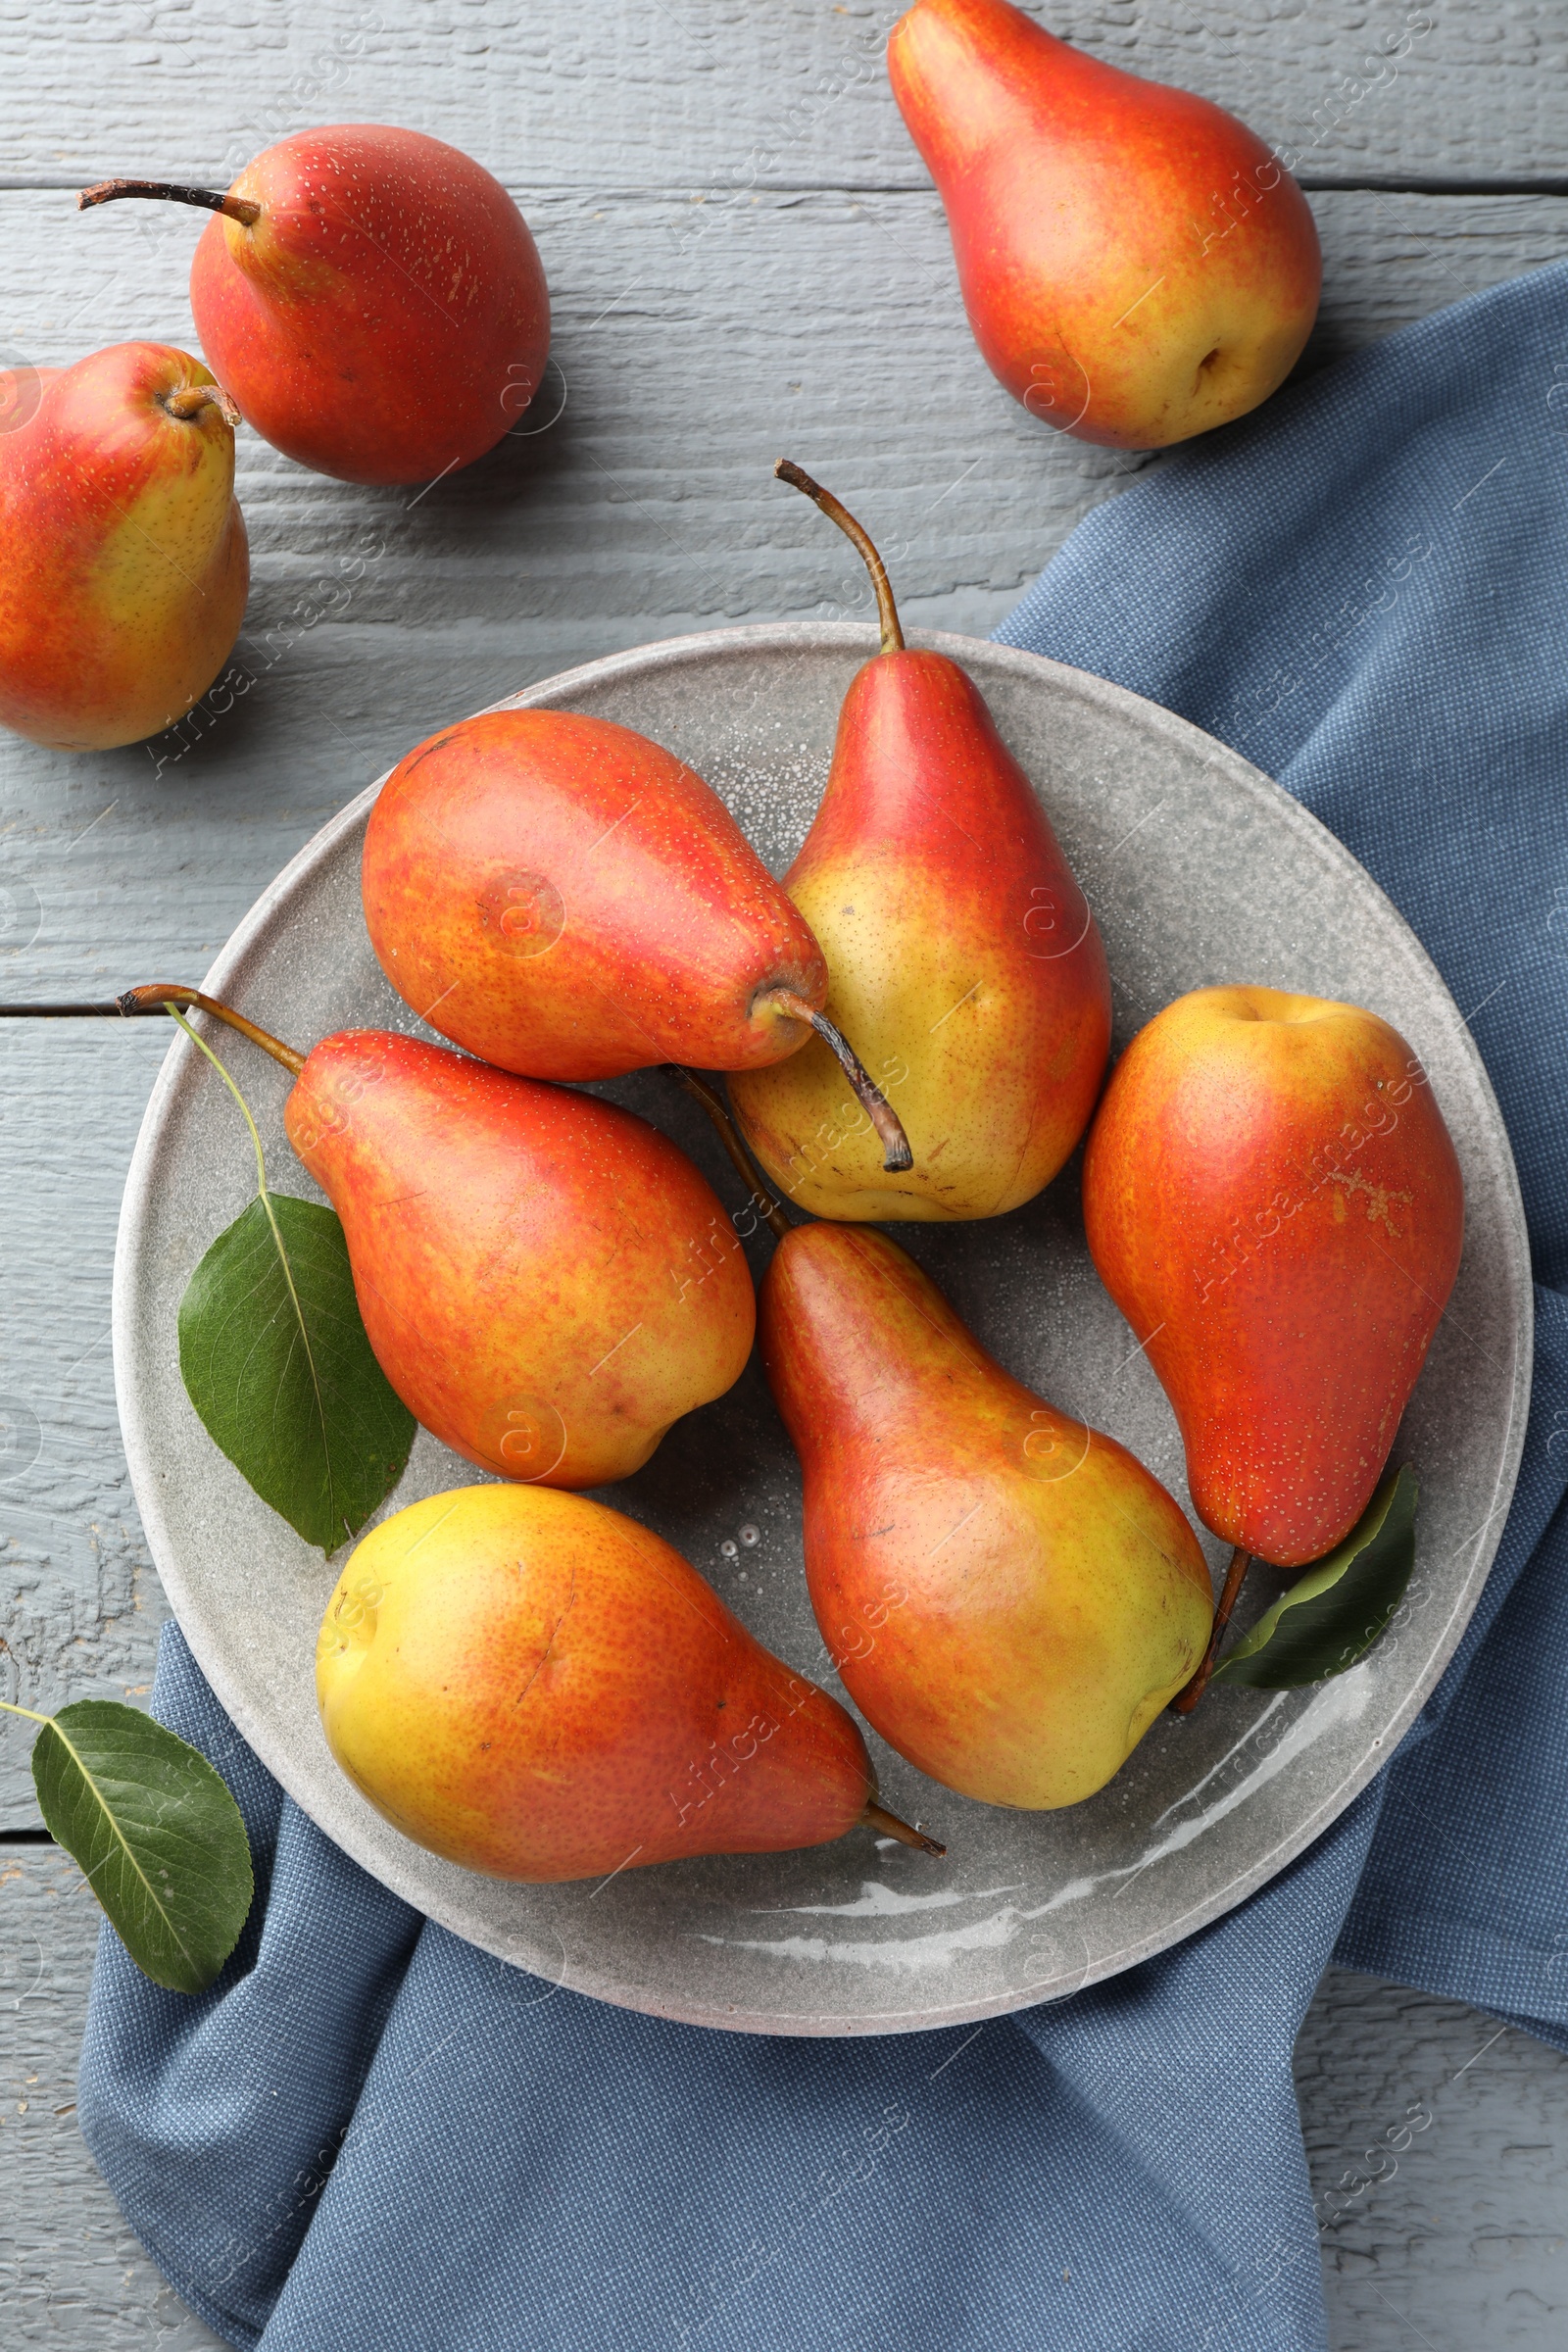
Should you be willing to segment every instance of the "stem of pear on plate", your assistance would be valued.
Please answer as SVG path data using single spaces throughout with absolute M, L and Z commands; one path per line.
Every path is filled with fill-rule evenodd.
M 0 1018 L 122 1018 L 166 1012 L 172 1005 L 204 1011 L 247 1038 L 296 1077 L 304 1068 L 307 1057 L 219 1001 L 185 985 L 156 983 L 135 987 L 107 1002 L 60 1002 L 44 1004 L 0 1005 Z
M 1169 1711 L 1181 1715 L 1190 1714 L 1200 1699 L 1213 1672 L 1220 1645 L 1253 1555 L 1239 1546 L 1234 1549 L 1220 1597 L 1215 1610 L 1209 1642 L 1203 1658 L 1192 1679 L 1169 1704 Z
M 712 1124 L 725 1151 L 740 1177 L 747 1186 L 757 1209 L 780 1241 L 792 1228 L 781 1204 L 766 1190 L 723 1100 L 714 1088 L 686 1066 L 673 1062 L 663 1065 L 666 1072 L 700 1103 Z

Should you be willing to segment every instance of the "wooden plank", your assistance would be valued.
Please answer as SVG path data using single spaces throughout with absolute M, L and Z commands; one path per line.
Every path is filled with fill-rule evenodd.
M 510 183 L 530 190 L 732 190 L 759 187 L 918 187 L 925 179 L 887 88 L 881 48 L 901 9 L 885 0 L 440 0 L 400 12 L 387 0 L 322 0 L 309 11 L 266 7 L 215 20 L 170 0 L 52 0 L 12 14 L 0 33 L 8 105 L 0 168 L 12 184 L 76 185 L 118 170 L 223 184 L 264 145 L 313 122 L 375 119 L 424 129 L 471 151 Z M 1265 9 L 1252 0 L 1029 0 L 1050 28 L 1124 68 L 1200 91 L 1232 109 L 1313 178 L 1562 179 L 1568 175 L 1568 40 L 1558 0 L 1412 7 L 1404 0 L 1328 0 Z
M 4 2302 L 3 2341 L 17 2347 L 70 2347 L 72 2352 L 216 2352 L 220 2340 L 187 2311 L 143 2253 L 87 2153 L 75 2122 L 75 2077 L 99 1912 L 74 1864 L 51 1847 L 0 1847 L 0 2295 Z
M 1321 2237 L 1334 2352 L 1405 2352 L 1422 2343 L 1449 2352 L 1517 2345 L 1524 2352 L 1552 2352 L 1568 2338 L 1568 2057 L 1457 2002 L 1439 2000 L 1374 1979 L 1332 1970 L 1323 1981 L 1297 2046 L 1296 2071 Z
M 835 534 L 768 475 L 784 446 L 845 490 L 884 544 L 911 622 L 986 632 L 1083 513 L 1134 477 L 1140 464 L 1044 431 L 1000 391 L 978 359 L 956 301 L 940 209 L 918 190 L 901 195 L 770 194 L 713 214 L 658 197 L 610 206 L 559 196 L 535 216 L 559 288 L 557 352 L 567 403 L 559 422 L 421 496 L 328 483 L 242 435 L 241 490 L 255 548 L 255 582 L 242 654 L 257 683 L 237 704 L 145 749 L 71 760 L 5 738 L 0 757 L 0 971 L 17 997 L 113 990 L 138 977 L 198 975 L 263 885 L 328 815 L 428 729 L 541 675 L 618 647 L 729 620 L 869 612 L 866 584 Z M 135 1523 L 119 1445 L 106 1340 L 118 1199 L 163 1039 L 147 1029 L 0 1033 L 8 1116 L 0 1124 L 0 1312 L 9 1341 L 3 1382 L 21 1453 L 0 1456 L 0 1522 L 12 1653 L 0 1656 L 0 1690 L 48 1706 L 74 1694 L 144 1690 L 162 1604 Z M 1564 240 L 1568 201 L 1336 195 L 1315 198 L 1330 265 L 1319 351 L 1328 354 L 1555 255 Z M 47 194 L 0 194 L 0 239 L 28 265 L 14 280 L 13 333 L 41 365 L 137 332 L 190 340 L 182 271 L 196 223 L 182 213 L 106 214 L 83 280 L 83 223 Z M 24 1738 L 0 1729 L 0 1827 L 36 1822 Z

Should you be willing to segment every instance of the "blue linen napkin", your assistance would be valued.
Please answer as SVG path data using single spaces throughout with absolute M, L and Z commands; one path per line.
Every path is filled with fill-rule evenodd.
M 225 1771 L 246 1812 L 260 1882 L 254 1916 L 218 1988 L 192 2001 L 149 1985 L 104 1932 L 78 2090 L 86 2139 L 136 2230 L 183 2297 L 230 2343 L 277 2352 L 1293 2352 L 1324 2343 L 1316 2233 L 1288 2062 L 1301 2016 L 1330 1958 L 1491 2008 L 1568 2048 L 1568 264 L 1465 302 L 1279 396 L 1263 413 L 1177 457 L 1083 523 L 998 635 L 1121 681 L 1236 745 L 1312 808 L 1370 868 L 1434 953 L 1487 1058 L 1518 1157 L 1538 1279 L 1538 1372 L 1524 1468 L 1497 1563 L 1458 1655 L 1395 1762 L 1312 1849 L 1239 1911 L 1154 1961 L 1057 2005 L 933 2034 L 816 2044 L 682 2028 L 609 2008 L 502 1966 L 428 1924 L 358 1871 L 277 1789 L 222 1717 L 176 1631 L 166 1634 L 153 1705 Z

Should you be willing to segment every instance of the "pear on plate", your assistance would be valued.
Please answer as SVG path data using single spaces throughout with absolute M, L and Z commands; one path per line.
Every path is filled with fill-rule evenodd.
M 387 978 L 423 1020 L 496 1066 L 536 1077 L 587 1082 L 668 1061 L 727 1072 L 772 1062 L 820 1038 L 834 1102 L 869 1119 L 890 1168 L 909 1165 L 904 1132 L 851 1047 L 823 1012 L 828 981 L 821 951 L 802 913 L 760 861 L 718 795 L 683 760 L 637 731 L 605 719 L 555 710 L 498 710 L 442 729 L 407 754 L 383 785 L 368 821 L 361 889 L 369 938 Z
M 805 1469 L 805 1562 L 813 1610 L 836 1666 L 856 1704 L 891 1746 L 936 1780 L 969 1797 L 1031 1810 L 1063 1807 L 1091 1795 L 1110 1779 L 1203 1658 L 1214 1611 L 1207 1563 L 1175 1500 L 1124 1446 L 1050 1405 L 987 1355 L 932 1281 L 885 1235 L 859 1227 L 822 1223 L 795 1228 L 777 1249 L 760 1291 L 760 1333 L 767 1379 Z
M 475 1872 L 539 1883 L 598 1877 L 703 1854 L 773 1851 L 828 1843 L 860 1825 L 939 1854 L 943 1850 L 875 1804 L 876 1781 L 860 1733 L 843 1706 L 762 1647 L 680 1554 L 650 1530 L 597 1502 L 537 1488 L 479 1486 L 437 1494 L 407 1507 L 368 1535 L 349 1559 L 322 1619 L 317 1654 L 317 1691 L 327 1742 L 339 1764 L 380 1813 L 417 1843 Z
M 1165 1388 L 1182 1431 L 1193 1503 L 1207 1526 L 1241 1550 L 1286 1568 L 1318 1560 L 1347 1537 L 1368 1507 L 1457 1275 L 1463 1240 L 1464 1187 L 1455 1151 L 1421 1060 L 1389 1022 L 1360 1006 L 1258 986 L 1194 990 L 1167 1006 L 1135 1037 L 1114 1070 L 1084 1154 L 1085 1234 L 1098 1270 Z
M 642 1466 L 674 1419 L 727 1391 L 746 1366 L 756 1323 L 753 1284 L 733 1223 L 701 1173 L 676 1146 L 636 1114 L 593 1098 L 495 1070 L 476 1060 L 392 1032 L 349 1031 L 322 1040 L 304 1060 L 284 1112 L 290 1144 L 341 1217 L 365 1330 L 390 1383 L 422 1425 L 469 1460 L 506 1478 L 574 1488 L 619 1479 Z
M 786 460 L 775 470 L 816 502 L 856 544 L 870 568 L 881 612 L 882 649 L 857 672 L 845 697 L 823 801 L 784 882 L 828 960 L 827 1015 L 850 1036 L 900 1116 L 913 1163 L 890 1169 L 867 1115 L 848 1100 L 818 1040 L 787 1058 L 731 1075 L 728 1090 L 748 1144 L 777 1187 L 814 1215 L 839 1219 L 949 1221 L 999 1215 L 1032 1199 L 1063 1165 L 1089 1122 L 1109 1051 L 1110 1004 L 1106 959 L 1096 922 L 1029 778 L 1004 743 L 977 687 L 948 655 L 906 648 L 886 571 L 869 538 L 836 499 Z

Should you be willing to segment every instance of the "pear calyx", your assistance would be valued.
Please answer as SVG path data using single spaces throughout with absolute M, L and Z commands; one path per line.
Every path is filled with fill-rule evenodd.
M 220 214 L 249 228 L 260 219 L 262 207 L 249 199 L 174 183 L 119 177 L 94 184 L 78 193 L 77 209 L 90 209 L 107 202 L 129 197 L 184 203 Z

